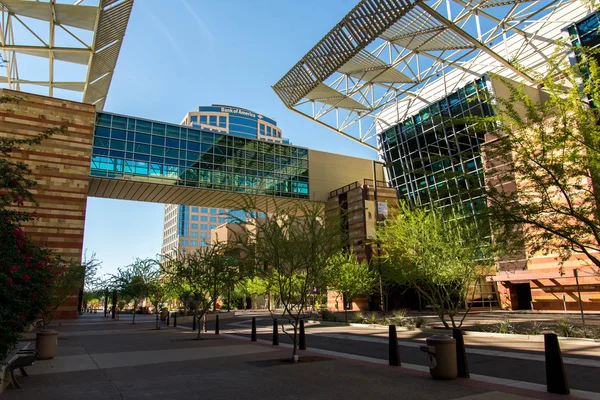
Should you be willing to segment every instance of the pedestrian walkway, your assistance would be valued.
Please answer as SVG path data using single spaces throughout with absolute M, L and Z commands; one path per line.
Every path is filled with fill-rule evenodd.
M 53 360 L 38 361 L 28 369 L 30 376 L 20 379 L 23 390 L 7 389 L 0 395 L 1 400 L 82 399 L 88 400 L 137 399 L 324 399 L 363 399 L 367 398 L 388 399 L 476 399 L 483 400 L 541 398 L 556 399 L 565 397 L 473 380 L 435 381 L 425 372 L 340 357 L 333 353 L 327 354 L 307 351 L 301 352 L 302 362 L 295 365 L 289 362 L 291 351 L 287 346 L 277 347 L 223 335 L 203 334 L 203 340 L 193 340 L 197 334 L 188 330 L 164 327 L 157 332 L 146 320 L 132 326 L 127 320 L 116 321 L 93 315 L 85 316 L 57 327 L 60 333 L 58 355 Z

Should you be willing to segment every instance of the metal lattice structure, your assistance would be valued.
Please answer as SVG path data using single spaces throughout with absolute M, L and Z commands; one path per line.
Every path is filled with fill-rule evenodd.
M 0 87 L 5 87 L 15 90 L 24 90 L 39 91 L 40 87 L 47 87 L 49 96 L 62 97 L 60 91 L 80 92 L 82 96 L 76 100 L 97 105 L 97 110 L 102 110 L 104 106 L 133 5 L 133 0 L 98 0 L 98 5 L 85 5 L 79 0 L 72 4 L 60 3 L 55 0 L 41 1 L 15 0 L 0 0 L 0 47 L 4 68 L 0 69 Z
M 403 120 L 434 101 L 447 95 L 462 85 L 491 72 L 531 85 L 535 84 L 534 75 L 544 71 L 548 59 L 557 49 L 556 40 L 563 37 L 562 28 L 572 22 L 582 18 L 592 10 L 578 0 L 437 0 L 433 1 L 409 0 L 362 0 L 272 88 L 288 108 L 376 151 L 376 135 Z

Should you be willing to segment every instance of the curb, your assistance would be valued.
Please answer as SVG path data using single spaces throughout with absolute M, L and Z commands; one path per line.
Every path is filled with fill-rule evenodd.
M 500 338 L 509 339 L 515 339 L 527 341 L 543 342 L 544 338 L 543 334 L 539 335 L 509 334 L 463 330 L 464 336 Z M 367 324 L 351 323 L 324 321 L 317 321 L 309 320 L 308 324 L 328 326 L 348 326 L 365 329 L 388 330 L 388 325 Z M 427 333 L 433 334 L 440 333 L 452 335 L 452 331 L 447 329 L 417 328 L 397 327 L 397 331 L 403 332 L 404 331 Z M 596 339 L 587 338 L 565 337 L 559 336 L 559 340 L 574 343 L 580 342 L 581 344 L 598 343 L 600 344 L 600 341 Z

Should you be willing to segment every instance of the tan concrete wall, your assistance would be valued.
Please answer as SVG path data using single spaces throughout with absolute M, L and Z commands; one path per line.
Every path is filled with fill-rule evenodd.
M 372 178 L 373 173 L 372 170 L 373 160 L 313 150 L 309 150 L 309 181 L 310 199 L 314 201 L 326 202 L 331 191 L 365 178 Z M 377 180 L 384 180 L 383 171 L 381 164 L 376 164 Z
M 31 190 L 38 205 L 28 202 L 22 207 L 29 211 L 35 211 L 39 218 L 28 223 L 24 228 L 33 241 L 50 248 L 63 257 L 81 262 L 82 252 L 86 205 L 95 113 L 95 107 L 91 105 L 4 89 L 0 89 L 0 96 L 10 96 L 19 98 L 18 102 L 0 104 L 0 137 L 31 138 L 50 128 L 64 126 L 66 131 L 54 135 L 43 141 L 41 145 L 25 148 L 12 154 L 13 160 L 25 162 L 33 172 L 31 176 L 38 184 Z M 77 298 L 70 298 L 56 313 L 56 319 L 76 317 Z

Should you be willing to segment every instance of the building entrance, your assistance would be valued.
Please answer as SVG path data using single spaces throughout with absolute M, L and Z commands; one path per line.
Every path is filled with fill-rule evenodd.
M 517 298 L 517 310 L 531 310 L 531 304 L 532 298 L 530 284 L 528 283 L 524 283 L 520 284 L 513 284 Z

